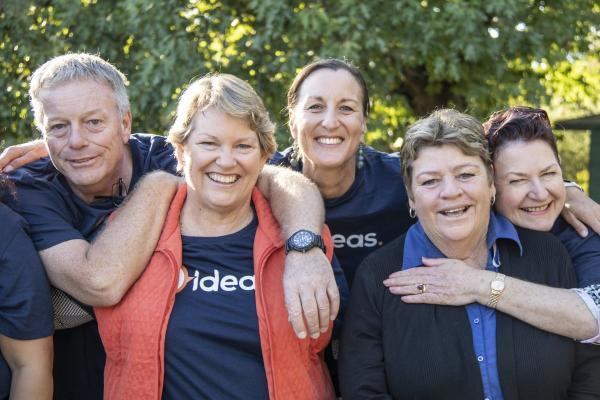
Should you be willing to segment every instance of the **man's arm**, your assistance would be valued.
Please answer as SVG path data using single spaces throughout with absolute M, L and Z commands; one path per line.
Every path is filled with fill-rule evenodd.
M 43 140 L 39 139 L 18 145 L 10 146 L 0 153 L 0 172 L 8 173 L 18 168 L 31 162 L 35 161 L 48 155 L 47 149 Z
M 46 399 L 48 400 L 52 399 L 53 389 L 52 371 L 53 359 L 53 349 L 51 336 L 39 339 L 29 340 L 19 340 L 0 335 L 0 350 L 11 370 L 12 376 L 10 398 L 12 400 Z
M 505 280 L 505 288 L 497 305 L 498 310 L 545 331 L 580 340 L 586 340 L 599 334 L 597 321 L 577 294 L 567 289 L 555 288 L 524 281 L 507 276 Z M 487 306 L 490 292 L 490 284 L 496 274 L 495 272 L 474 268 L 459 260 L 441 259 L 423 259 L 425 267 L 419 267 L 393 273 L 384 283 L 389 288 L 391 293 L 401 295 L 403 300 L 408 303 L 438 304 L 459 306 L 476 302 Z M 416 287 L 421 284 L 426 285 L 426 290 L 421 295 Z
M 115 217 L 91 243 L 80 239 L 67 241 L 43 250 L 39 253 L 51 282 L 54 286 L 66 292 L 83 303 L 93 306 L 110 306 L 119 302 L 122 297 L 143 271 L 153 252 L 159 237 L 172 198 L 177 188 L 178 178 L 164 172 L 153 172 L 143 178 L 125 203 L 118 211 Z
M 319 337 L 320 332 L 325 332 L 328 328 L 330 320 L 334 320 L 339 310 L 340 298 L 331 265 L 320 249 L 314 248 L 306 253 L 291 252 L 286 256 L 283 282 L 285 299 L 290 321 L 298 337 L 305 338 L 308 334 L 313 338 Z M 316 185 L 303 175 L 285 168 L 266 165 L 259 178 L 258 186 L 264 196 L 268 198 L 274 215 L 281 227 L 284 241 L 301 228 L 320 234 L 324 220 L 324 209 L 322 197 Z

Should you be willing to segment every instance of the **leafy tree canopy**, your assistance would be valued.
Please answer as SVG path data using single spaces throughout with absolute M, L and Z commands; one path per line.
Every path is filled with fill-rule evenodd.
M 6 145 L 34 136 L 27 98 L 28 78 L 35 68 L 50 57 L 67 52 L 84 51 L 96 53 L 111 61 L 128 76 L 135 131 L 162 133 L 168 128 L 177 97 L 188 82 L 195 77 L 214 71 L 228 72 L 248 80 L 262 96 L 273 117 L 279 121 L 278 137 L 281 147 L 289 144 L 284 111 L 286 89 L 300 67 L 318 57 L 345 57 L 363 69 L 370 87 L 374 111 L 369 121 L 368 142 L 382 149 L 389 149 L 407 125 L 436 107 L 453 106 L 483 118 L 493 111 L 514 102 L 549 105 L 577 113 L 600 110 L 598 96 L 600 69 L 598 63 L 600 7 L 595 0 L 573 0 L 566 2 L 530 0 L 426 0 L 418 1 L 374 0 L 366 2 L 351 0 L 316 1 L 266 0 L 199 1 L 195 0 L 59 0 L 34 1 L 4 0 L 0 5 L 0 86 L 4 91 L 0 101 L 0 133 Z

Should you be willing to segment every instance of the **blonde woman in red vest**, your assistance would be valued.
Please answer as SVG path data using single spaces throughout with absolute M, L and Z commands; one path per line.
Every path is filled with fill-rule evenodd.
M 169 133 L 169 141 L 175 146 L 180 170 L 185 178 L 171 205 L 158 246 L 145 272 L 117 306 L 97 311 L 101 336 L 107 353 L 105 376 L 105 398 L 112 399 L 250 398 L 255 399 L 328 399 L 334 397 L 331 381 L 321 354 L 329 340 L 331 330 L 316 339 L 298 339 L 289 323 L 283 297 L 282 278 L 285 254 L 289 247 L 306 245 L 302 241 L 282 243 L 278 225 L 271 213 L 270 205 L 255 187 L 261 169 L 275 149 L 274 127 L 260 98 L 246 82 L 228 74 L 214 74 L 193 82 L 180 98 L 175 122 Z M 325 228 L 323 237 L 299 237 L 307 242 L 314 242 L 332 258 L 331 238 Z M 338 265 L 337 276 L 343 275 Z

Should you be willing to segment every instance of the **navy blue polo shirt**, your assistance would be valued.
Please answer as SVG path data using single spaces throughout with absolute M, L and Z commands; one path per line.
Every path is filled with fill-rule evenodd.
M 578 282 L 578 287 L 585 287 L 594 284 L 600 284 L 600 238 L 592 229 L 588 229 L 588 235 L 584 238 L 580 237 L 578 233 L 560 216 L 556 221 L 551 231 L 563 244 L 566 248 L 573 264 Z
M 8 204 L 26 219 L 30 226 L 30 234 L 36 248 L 40 251 L 70 240 L 79 239 L 91 241 L 99 231 L 110 214 L 123 201 L 123 197 L 104 198 L 88 204 L 75 195 L 62 175 L 54 167 L 48 157 L 12 172 L 9 177 L 16 187 L 16 199 Z M 100 339 L 96 322 L 93 321 L 75 328 L 55 331 L 54 340 L 54 364 L 55 398 L 62 399 L 102 399 L 103 375 L 105 355 Z M 144 174 L 156 170 L 164 170 L 175 174 L 176 162 L 172 146 L 161 136 L 141 134 L 133 134 L 129 141 L 133 167 L 130 188 L 133 188 Z
M 20 340 L 26 340 L 37 339 L 49 336 L 53 334 L 52 307 L 48 282 L 45 271 L 34 247 L 26 232 L 26 224 L 24 220 L 0 202 L 0 335 Z M 10 393 L 11 375 L 10 369 L 0 353 L 0 400 L 7 400 Z
M 387 154 L 366 146 L 363 148 L 364 166 L 357 171 L 355 179 L 348 191 L 338 198 L 325 199 L 326 221 L 332 233 L 336 254 L 346 275 L 349 287 L 351 287 L 356 269 L 363 259 L 372 252 L 405 232 L 414 221 L 408 214 L 408 199 L 401 175 L 400 160 L 398 153 Z M 271 164 L 291 167 L 290 160 L 291 148 L 276 153 L 270 161 Z M 301 171 L 301 162 L 294 170 Z
M 255 297 L 253 248 L 258 222 L 256 215 L 251 223 L 239 231 L 228 235 L 216 237 L 204 237 L 182 236 L 183 265 L 180 272 L 179 288 L 169 320 L 165 341 L 165 374 L 163 400 L 180 399 L 268 399 L 268 389 L 262 354 Z M 344 305 L 348 294 L 340 264 L 334 260 L 332 264 Z

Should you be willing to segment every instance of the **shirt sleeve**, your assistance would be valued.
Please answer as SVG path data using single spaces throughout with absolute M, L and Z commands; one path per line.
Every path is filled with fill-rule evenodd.
M 563 223 L 562 228 L 557 235 L 566 247 L 572 262 L 577 277 L 578 287 L 586 287 L 590 285 L 594 285 L 600 284 L 600 237 L 591 229 L 587 230 L 590 232 L 587 237 L 581 238 L 575 230 Z
M 0 257 L 0 334 L 16 339 L 23 340 L 35 339 L 49 336 L 53 333 L 52 314 L 52 305 L 49 290 L 49 284 L 43 267 L 35 249 L 26 233 L 19 226 L 11 237 L 3 238 L 8 243 Z
M 17 190 L 16 197 L 9 205 L 29 223 L 31 239 L 38 251 L 44 250 L 66 241 L 77 239 L 86 239 L 76 227 L 76 219 L 79 212 L 73 203 L 64 197 L 51 183 L 40 180 L 17 182 Z
M 597 335 L 589 339 L 581 341 L 581 343 L 587 343 L 600 344 L 600 285 L 592 285 L 581 289 L 571 289 L 576 293 L 577 293 L 584 302 L 596 320 L 598 325 L 598 331 Z

